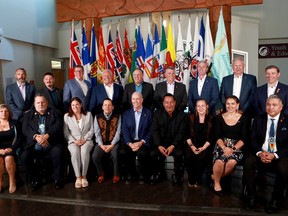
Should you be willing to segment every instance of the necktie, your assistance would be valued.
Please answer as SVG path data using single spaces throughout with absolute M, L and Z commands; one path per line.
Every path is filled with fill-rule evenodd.
M 25 84 L 19 86 L 21 94 L 25 102 L 26 93 L 25 92 Z
M 268 147 L 268 152 L 273 153 L 275 148 L 275 129 L 274 120 L 276 119 L 271 119 L 271 124 L 269 132 L 269 136 Z

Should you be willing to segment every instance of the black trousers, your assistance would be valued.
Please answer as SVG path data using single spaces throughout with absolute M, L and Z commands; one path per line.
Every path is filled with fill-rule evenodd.
M 31 148 L 24 150 L 21 156 L 21 158 L 26 167 L 26 169 L 28 173 L 31 180 L 31 181 L 35 181 L 40 180 L 40 172 L 43 167 L 41 167 L 41 165 L 40 160 L 44 159 L 48 159 L 52 162 L 53 170 L 53 179 L 56 181 L 60 180 L 61 178 L 64 148 L 62 144 L 57 144 L 52 147 L 48 150 L 44 151 L 37 151 L 33 148 Z
M 272 172 L 276 174 L 276 177 L 274 185 L 274 189 L 272 195 L 272 201 L 276 200 L 277 201 L 282 200 L 284 191 L 287 185 L 288 177 L 288 158 L 286 158 L 274 159 L 271 163 L 267 164 L 261 162 L 260 158 L 250 153 L 249 152 L 248 156 L 244 162 L 244 171 L 243 175 L 244 179 L 244 184 L 246 184 L 247 188 L 248 195 L 255 195 L 256 191 L 256 180 L 255 178 L 256 170 L 259 170 L 261 173 L 266 172 Z

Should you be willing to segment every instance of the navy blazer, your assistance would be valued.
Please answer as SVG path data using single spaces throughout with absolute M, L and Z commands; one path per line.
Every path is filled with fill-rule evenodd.
M 253 111 L 252 105 L 254 105 L 253 100 L 255 96 L 257 85 L 256 77 L 253 75 L 243 73 L 240 95 L 239 102 L 240 100 L 239 109 L 245 114 L 253 115 L 250 112 Z M 226 98 L 233 95 L 234 74 L 227 76 L 223 78 L 221 86 L 220 95 L 220 99 L 224 109 L 225 111 L 225 106 Z
M 174 96 L 176 100 L 176 109 L 180 111 L 181 110 L 182 111 L 186 109 L 188 99 L 187 98 L 186 86 L 184 84 L 177 82 L 175 82 L 174 92 Z M 163 108 L 162 102 L 163 100 L 164 95 L 167 94 L 167 83 L 168 82 L 164 81 L 157 84 L 156 85 L 154 95 L 154 103 L 153 108 L 159 109 Z
M 262 151 L 262 146 L 265 140 L 267 128 L 267 120 L 268 118 L 267 113 L 262 113 L 264 114 L 255 117 L 253 122 L 251 138 L 252 150 L 254 154 L 254 156 L 257 152 Z M 279 157 L 280 158 L 284 157 L 287 158 L 288 156 L 288 147 L 287 143 L 288 137 L 288 119 L 286 114 L 282 113 L 281 112 L 278 122 L 276 134 L 276 140 L 277 152 L 275 152 Z
M 102 108 L 103 100 L 107 98 L 108 98 L 108 96 L 105 89 L 104 84 L 100 84 L 93 87 L 91 94 L 91 96 L 89 106 L 89 110 L 93 115 L 94 116 L 97 114 L 102 112 Z M 123 88 L 121 85 L 114 83 L 113 82 L 114 87 L 114 91 L 112 100 L 114 107 L 114 112 L 121 113 L 121 105 L 123 93 Z
M 63 102 L 65 111 L 67 112 L 69 108 L 70 102 L 70 101 L 73 97 L 77 97 L 80 98 L 81 101 L 84 109 L 87 110 L 88 110 L 89 101 L 90 99 L 91 89 L 91 85 L 89 81 L 85 80 L 84 81 L 88 88 L 88 91 L 86 97 L 84 94 L 78 82 L 75 78 L 72 79 L 65 82 L 63 93 Z
M 136 126 L 135 119 L 134 110 L 135 109 L 131 108 L 129 109 L 123 113 L 122 117 L 121 130 L 123 136 L 124 142 L 124 144 L 131 143 L 134 141 L 135 135 L 135 130 Z M 139 140 L 144 140 L 146 145 L 149 147 L 151 146 L 151 130 L 150 130 L 152 122 L 152 112 L 148 109 L 143 107 L 140 119 L 138 132 L 138 136 Z
M 256 114 L 260 115 L 266 112 L 266 101 L 268 97 L 267 90 L 267 84 L 265 84 L 257 88 L 254 102 Z M 275 90 L 274 94 L 278 95 L 282 100 L 283 106 L 282 112 L 283 112 L 286 114 L 288 114 L 288 86 L 279 82 L 278 82 L 277 86 Z
M 206 76 L 204 84 L 201 93 L 201 95 L 198 94 L 198 79 L 195 79 L 191 81 L 189 89 L 188 97 L 188 101 L 190 113 L 195 113 L 195 108 L 197 100 L 201 98 L 201 99 L 205 99 L 209 106 L 209 110 L 210 114 L 212 114 L 217 103 L 218 103 L 219 99 L 219 91 L 218 82 L 215 78 L 207 76 Z
M 151 83 L 143 82 L 142 85 L 142 93 L 141 93 L 143 97 L 143 106 L 146 108 L 151 109 L 152 107 L 154 95 L 153 85 Z M 128 83 L 130 84 L 126 84 L 125 87 L 123 98 L 122 105 L 123 110 L 126 110 L 132 107 L 132 101 L 131 103 L 132 94 L 136 91 L 135 88 L 135 83 Z
M 37 90 L 37 93 L 39 93 L 43 94 L 48 101 L 48 107 L 54 108 L 58 110 L 62 113 L 64 113 L 63 98 L 63 90 L 59 88 L 54 88 L 56 99 L 56 104 L 54 104 L 50 93 L 49 94 L 49 89 L 45 86 L 44 86 L 39 90 Z
M 16 82 L 12 84 L 11 84 L 6 87 L 6 103 L 9 107 L 13 115 L 13 120 L 18 120 L 23 117 L 23 113 L 28 110 L 33 106 L 35 93 L 35 86 L 31 84 L 27 83 L 25 83 L 25 87 L 26 97 L 25 102 L 24 100 L 17 84 L 17 82 Z

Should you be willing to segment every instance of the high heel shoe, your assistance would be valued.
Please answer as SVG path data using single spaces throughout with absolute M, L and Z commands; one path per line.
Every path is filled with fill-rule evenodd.
M 224 194 L 222 189 L 220 190 L 216 190 L 214 186 L 213 190 L 214 192 L 217 196 L 223 196 Z

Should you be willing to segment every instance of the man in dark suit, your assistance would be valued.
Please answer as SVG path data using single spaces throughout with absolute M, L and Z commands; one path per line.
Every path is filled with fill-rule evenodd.
M 113 82 L 112 72 L 108 69 L 104 69 L 102 76 L 103 84 L 100 84 L 93 87 L 90 100 L 89 106 L 89 110 L 93 115 L 94 116 L 102 112 L 102 107 L 103 101 L 105 98 L 109 98 L 113 101 L 114 111 L 114 112 L 119 113 L 121 112 L 121 107 L 123 92 L 123 87 Z
M 64 114 L 63 99 L 63 90 L 59 88 L 54 87 L 55 78 L 54 77 L 53 73 L 49 72 L 46 72 L 43 77 L 43 81 L 44 85 L 41 89 L 36 92 L 44 95 L 48 102 L 48 107 L 53 108 L 58 110 L 62 113 Z
M 176 101 L 173 95 L 167 92 L 163 99 L 163 105 L 164 109 L 160 109 L 155 111 L 153 118 L 151 129 L 152 136 L 153 140 L 153 147 L 151 153 L 152 162 L 153 166 L 153 174 L 151 177 L 151 184 L 155 184 L 163 174 L 164 168 L 163 163 L 165 159 L 169 156 L 174 156 L 174 173 L 172 176 L 172 181 L 173 185 L 181 185 L 183 182 L 183 175 L 184 171 L 183 164 L 183 159 L 184 139 L 186 138 L 187 122 L 187 117 L 185 113 L 181 111 L 176 110 Z
M 257 88 L 254 101 L 256 112 L 259 115 L 265 113 L 266 103 L 267 98 L 272 94 L 275 94 L 279 96 L 282 100 L 283 106 L 283 110 L 281 111 L 288 115 L 288 86 L 284 84 L 279 82 L 280 72 L 279 68 L 277 66 L 273 65 L 269 65 L 265 70 L 266 77 L 267 81 L 267 83 Z
M 220 99 L 224 109 L 225 109 L 225 104 L 226 98 L 232 95 L 233 95 L 237 96 L 240 102 L 239 110 L 241 110 L 246 116 L 253 117 L 253 101 L 257 86 L 257 84 L 256 77 L 252 75 L 244 73 L 245 64 L 243 58 L 239 57 L 233 59 L 233 63 L 232 65 L 233 71 L 233 75 L 229 75 L 223 78 L 221 86 L 220 95 Z
M 36 94 L 34 104 L 35 109 L 32 109 L 24 114 L 23 123 L 22 128 L 23 134 L 26 138 L 26 141 L 24 145 L 24 150 L 21 157 L 25 165 L 31 181 L 32 190 L 36 190 L 40 188 L 41 184 L 41 178 L 40 174 L 41 166 L 41 162 L 39 165 L 39 159 L 45 158 L 49 158 L 52 162 L 53 168 L 53 177 L 55 181 L 55 188 L 59 189 L 63 187 L 63 183 L 61 180 L 61 173 L 63 154 L 64 147 L 63 136 L 63 118 L 58 110 L 52 108 L 48 108 L 48 101 L 44 96 L 40 94 Z
M 255 117 L 253 122 L 251 140 L 252 147 L 250 152 L 244 163 L 244 181 L 247 187 L 248 196 L 245 205 L 246 210 L 254 208 L 255 202 L 256 180 L 255 175 L 257 169 L 263 172 L 270 171 L 276 173 L 276 178 L 272 195 L 271 200 L 266 210 L 269 213 L 275 213 L 278 209 L 280 204 L 284 197 L 284 193 L 288 180 L 288 147 L 287 143 L 288 137 L 288 117 L 283 113 L 281 113 L 283 106 L 282 102 L 279 96 L 275 95 L 270 95 L 267 100 L 266 105 L 266 113 Z
M 65 112 L 68 112 L 70 101 L 73 97 L 79 97 L 82 103 L 85 110 L 88 110 L 89 103 L 91 91 L 91 85 L 89 81 L 85 80 L 84 79 L 84 69 L 82 65 L 76 65 L 74 69 L 74 74 L 75 78 L 72 79 L 67 81 L 66 82 L 64 86 L 63 95 L 63 100 L 64 108 Z
M 169 66 L 169 67 L 165 69 L 165 75 L 166 81 L 156 84 L 154 95 L 154 103 L 153 107 L 157 109 L 163 108 L 162 102 L 163 100 L 164 95 L 168 93 L 174 95 L 176 102 L 176 109 L 179 110 L 183 111 L 186 109 L 187 105 L 187 94 L 185 85 L 181 83 L 175 82 L 175 78 L 176 76 L 174 67 Z
M 23 68 L 17 68 L 15 74 L 16 82 L 7 86 L 6 89 L 6 102 L 10 109 L 13 115 L 13 119 L 19 121 L 21 124 L 23 116 L 23 113 L 31 108 L 33 104 L 35 92 L 35 86 L 28 83 L 26 81 L 27 74 L 25 69 Z
M 215 107 L 219 100 L 219 89 L 217 80 L 213 77 L 207 76 L 208 66 L 207 62 L 203 60 L 204 61 L 201 61 L 197 64 L 198 78 L 191 81 L 188 95 L 188 99 L 189 109 L 190 113 L 195 113 L 195 108 L 197 100 L 201 98 L 201 99 L 205 99 L 209 107 L 209 114 L 213 114 Z
M 142 94 L 143 98 L 143 106 L 148 109 L 152 109 L 153 100 L 154 94 L 153 85 L 144 81 L 143 80 L 143 72 L 140 68 L 136 68 L 133 73 L 133 77 L 134 83 L 130 83 L 125 85 L 125 88 L 123 97 L 122 108 L 124 111 L 128 109 L 132 106 L 131 98 L 133 93 L 136 91 Z
M 149 165 L 149 155 L 150 151 L 151 141 L 150 129 L 152 121 L 152 112 L 148 109 L 143 106 L 143 98 L 140 92 L 134 92 L 132 95 L 132 103 L 133 107 L 124 112 L 122 118 L 122 124 L 121 131 L 123 135 L 123 143 L 120 149 L 119 154 L 121 162 L 126 169 L 127 176 L 126 180 L 126 184 L 130 184 L 134 178 L 136 172 L 136 168 L 135 161 L 137 155 L 139 164 L 139 184 L 144 184 L 146 179 L 149 175 L 148 171 Z

